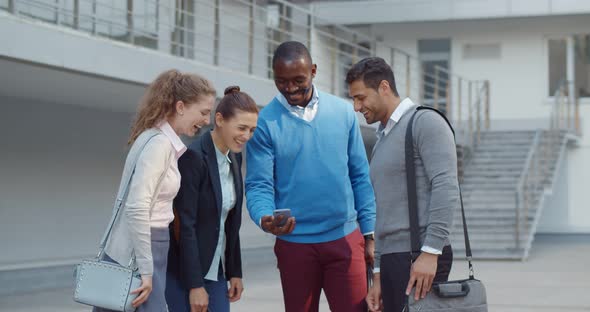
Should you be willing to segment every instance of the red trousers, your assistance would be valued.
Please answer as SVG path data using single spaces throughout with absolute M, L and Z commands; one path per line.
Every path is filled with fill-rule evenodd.
M 319 300 L 322 288 L 326 295 L 331 311 L 340 312 L 367 312 L 367 307 L 365 301 L 367 290 L 366 263 L 364 253 L 365 244 L 363 236 L 358 229 L 348 235 L 335 241 L 320 243 L 292 243 L 277 238 L 274 248 L 280 272 L 286 312 L 315 312 L 319 310 Z

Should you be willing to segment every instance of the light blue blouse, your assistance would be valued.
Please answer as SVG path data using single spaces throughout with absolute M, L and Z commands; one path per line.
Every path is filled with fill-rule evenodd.
M 215 146 L 222 195 L 222 206 L 220 222 L 220 231 L 218 241 L 212 263 L 206 276 L 205 279 L 217 282 L 219 273 L 219 265 L 220 261 L 224 264 L 225 258 L 226 241 L 225 228 L 225 222 L 229 213 L 234 207 L 236 203 L 236 195 L 233 175 L 231 171 L 231 161 L 228 156 L 230 152 L 224 154 Z

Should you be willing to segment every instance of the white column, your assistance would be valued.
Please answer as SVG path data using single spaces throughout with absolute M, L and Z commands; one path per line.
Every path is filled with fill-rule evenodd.
M 157 21 L 156 19 L 157 27 L 158 45 L 158 50 L 163 52 L 167 54 L 171 54 L 172 37 L 172 33 L 174 30 L 173 26 L 175 22 L 175 2 L 168 0 L 165 0 L 156 2 L 157 8 Z
M 566 76 L 568 83 L 569 103 L 574 103 L 575 95 L 575 40 L 573 35 L 571 35 L 566 38 Z

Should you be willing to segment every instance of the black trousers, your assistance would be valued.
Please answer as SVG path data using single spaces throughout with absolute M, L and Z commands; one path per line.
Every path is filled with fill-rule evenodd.
M 411 264 L 411 257 L 409 252 L 397 253 L 386 254 L 381 256 L 380 275 L 381 287 L 384 312 L 402 312 L 406 302 L 405 290 L 409 281 Z M 442 253 L 438 258 L 437 271 L 433 282 L 438 282 L 447 281 L 452 265 L 453 255 L 451 245 L 444 247 Z

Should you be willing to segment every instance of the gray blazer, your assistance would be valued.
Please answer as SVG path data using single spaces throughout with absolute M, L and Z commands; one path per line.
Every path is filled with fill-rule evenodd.
M 141 275 L 149 276 L 153 274 L 153 262 L 151 248 L 150 215 L 161 187 L 163 177 L 174 159 L 174 148 L 166 136 L 159 129 L 154 128 L 144 131 L 134 142 L 127 156 L 111 219 L 113 225 L 109 235 L 109 227 L 106 231 L 101 242 L 101 247 L 105 245 L 105 253 L 121 265 L 128 265 L 131 261 L 133 252 L 136 256 L 135 263 Z

